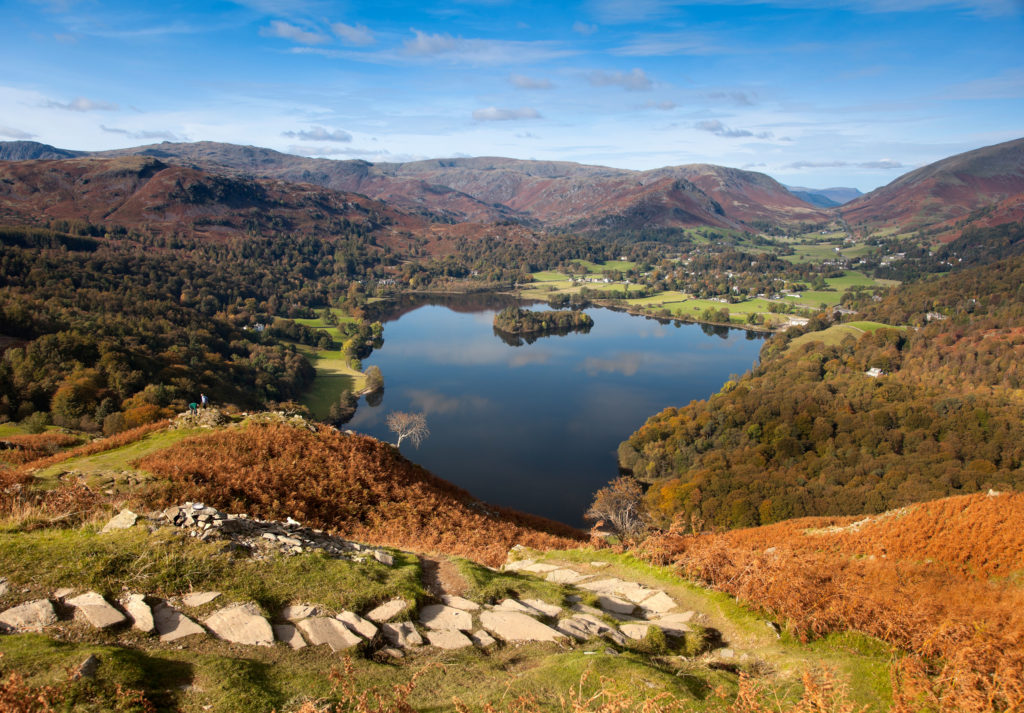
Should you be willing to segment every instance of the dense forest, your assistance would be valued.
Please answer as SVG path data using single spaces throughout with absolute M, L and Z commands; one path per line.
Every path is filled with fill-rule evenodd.
M 286 318 L 313 316 L 313 309 L 330 305 L 334 295 L 344 295 L 351 272 L 372 273 L 374 262 L 357 236 L 329 241 L 303 238 L 251 239 L 226 243 L 176 242 L 138 238 L 92 239 L 39 230 L 6 229 L 0 233 L 0 332 L 7 343 L 0 364 L 0 418 L 21 420 L 31 416 L 38 422 L 112 433 L 164 416 L 204 393 L 215 402 L 250 407 L 293 401 L 313 379 L 313 367 L 288 341 L 324 346 L 324 336 Z
M 879 302 L 868 299 L 864 310 L 869 319 L 906 326 L 863 333 L 853 328 L 840 339 L 829 339 L 822 318 L 776 336 L 765 345 L 760 365 L 709 399 L 666 410 L 652 418 L 619 447 L 620 465 L 651 485 L 647 497 L 653 512 L 664 522 L 680 517 L 691 528 L 750 526 L 806 515 L 872 513 L 918 501 L 987 489 L 1017 489 L 1024 485 L 1024 404 L 1020 397 L 1024 379 L 1024 257 L 911 283 Z

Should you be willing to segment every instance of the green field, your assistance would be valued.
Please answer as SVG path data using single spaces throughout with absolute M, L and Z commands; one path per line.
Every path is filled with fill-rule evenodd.
M 600 264 L 584 260 L 579 259 L 571 261 L 586 268 L 589 274 L 603 274 L 604 271 L 613 270 L 624 272 L 638 268 L 636 263 L 631 261 L 609 260 L 602 264 Z
M 802 335 L 791 341 L 789 345 L 790 349 L 809 343 L 821 343 L 827 346 L 834 346 L 840 344 L 846 337 L 851 336 L 857 338 L 866 333 L 875 331 L 884 328 L 892 328 L 891 326 L 881 323 L 865 321 L 857 321 L 832 326 L 827 329 Z
M 316 370 L 316 376 L 312 384 L 302 396 L 300 402 L 309 409 L 317 418 L 325 418 L 331 406 L 337 401 L 340 394 L 346 390 L 357 394 L 366 387 L 366 379 L 363 373 L 351 367 L 340 349 L 333 350 L 321 349 L 306 345 L 292 343 L 310 362 Z M 327 333 L 336 342 L 344 342 L 345 338 L 338 326 L 328 325 L 321 316 L 316 318 L 294 319 L 296 323 Z M 357 320 L 338 308 L 331 308 L 332 312 L 337 318 L 339 324 L 356 324 Z

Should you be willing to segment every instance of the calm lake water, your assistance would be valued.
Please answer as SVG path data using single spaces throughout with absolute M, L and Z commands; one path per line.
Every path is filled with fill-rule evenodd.
M 348 428 L 394 443 L 395 437 L 385 426 L 386 415 L 393 411 L 426 412 L 430 435 L 417 449 L 406 441 L 401 448 L 407 457 L 487 502 L 537 514 L 581 527 L 594 492 L 617 476 L 616 447 L 652 415 L 668 406 L 677 406 L 714 394 L 732 374 L 741 374 L 755 364 L 763 335 L 739 330 L 688 324 L 669 324 L 600 308 L 587 309 L 595 324 L 590 332 L 542 337 L 532 343 L 514 347 L 494 333 L 491 320 L 506 302 L 497 297 L 468 297 L 442 300 L 425 298 L 385 307 L 374 317 L 385 321 L 384 345 L 362 363 L 380 367 L 386 383 L 382 398 L 362 400 Z

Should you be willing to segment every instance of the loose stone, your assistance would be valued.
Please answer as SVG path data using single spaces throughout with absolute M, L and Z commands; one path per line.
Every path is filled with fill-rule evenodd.
M 472 631 L 472 616 L 469 612 L 449 606 L 436 604 L 425 606 L 421 609 L 419 619 L 427 628 L 434 630 L 457 630 Z
M 105 628 L 122 624 L 127 622 L 127 617 L 107 602 L 99 593 L 91 591 L 71 599 L 67 603 L 76 608 L 89 623 L 95 628 Z
M 274 640 L 273 631 L 269 623 L 259 612 L 258 608 L 252 604 L 235 604 L 221 609 L 210 615 L 204 622 L 207 628 L 217 636 L 227 641 L 240 644 L 270 646 Z

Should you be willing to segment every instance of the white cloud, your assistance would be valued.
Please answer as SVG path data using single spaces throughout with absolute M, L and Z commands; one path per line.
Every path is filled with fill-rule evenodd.
M 79 96 L 69 102 L 64 103 L 53 100 L 48 100 L 44 102 L 44 106 L 48 108 L 56 108 L 66 110 L 79 112 L 100 111 L 115 111 L 119 109 L 117 104 L 93 100 Z
M 596 70 L 591 72 L 588 76 L 588 80 L 592 86 L 619 86 L 625 89 L 634 91 L 639 90 L 649 90 L 652 86 L 652 82 L 640 68 L 635 68 L 629 73 L 619 71 L 607 72 Z
M 34 138 L 35 135 L 12 127 L 0 126 L 0 136 L 17 140 L 28 140 Z
M 522 89 L 551 89 L 554 85 L 548 79 L 542 78 L 539 79 L 517 74 L 512 74 L 508 80 L 516 87 Z
M 361 46 L 369 45 L 375 43 L 375 38 L 373 34 L 365 25 L 359 24 L 354 26 L 339 22 L 331 24 L 331 28 L 334 33 L 345 42 L 352 45 Z
M 714 134 L 714 135 L 726 138 L 737 138 L 750 137 L 762 139 L 769 139 L 773 138 L 772 132 L 761 132 L 757 133 L 743 129 L 736 129 L 728 127 L 718 120 L 703 120 L 695 123 L 694 128 Z
M 297 139 L 305 141 L 321 141 L 344 142 L 351 142 L 352 138 L 351 134 L 339 129 L 331 130 L 317 126 L 307 130 L 291 131 L 282 132 L 283 136 Z
M 506 109 L 494 107 L 475 110 L 472 115 L 474 120 L 479 121 L 496 121 L 530 119 L 537 119 L 542 118 L 540 114 L 537 110 L 530 107 L 524 107 L 516 109 Z
M 269 27 L 263 28 L 260 32 L 263 36 L 283 38 L 302 44 L 321 44 L 329 41 L 329 37 L 321 33 L 308 31 L 290 23 L 279 20 L 275 20 L 271 22 Z
M 467 41 L 461 38 L 456 38 L 448 34 L 431 34 L 412 28 L 415 37 L 405 41 L 404 45 L 407 52 L 414 55 L 436 55 L 451 52 Z
M 581 21 L 575 21 L 572 27 L 573 31 L 582 35 L 592 35 L 598 31 L 598 26 L 595 24 L 588 24 Z

